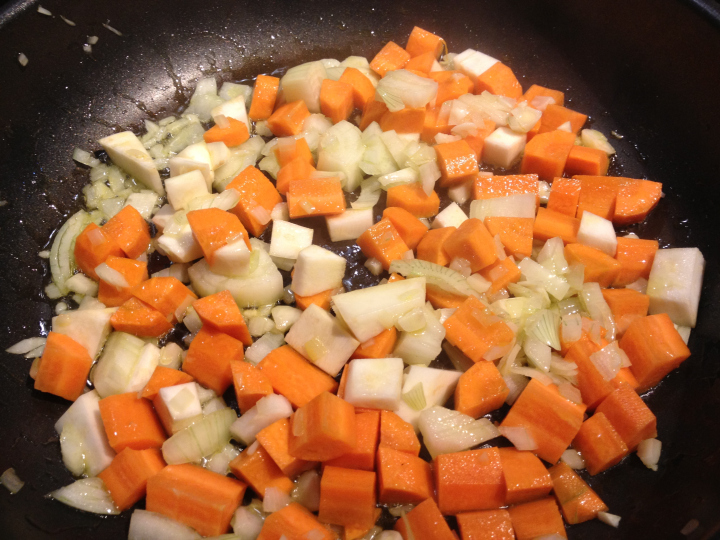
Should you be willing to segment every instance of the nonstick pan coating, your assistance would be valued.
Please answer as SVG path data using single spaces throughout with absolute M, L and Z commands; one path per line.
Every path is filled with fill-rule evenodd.
M 524 87 L 534 83 L 565 90 L 571 107 L 590 114 L 593 127 L 624 136 L 612 141 L 618 152 L 613 174 L 661 180 L 666 196 L 646 222 L 631 229 L 645 237 L 659 238 L 662 246 L 699 246 L 707 261 L 698 325 L 689 340 L 693 356 L 656 388 L 647 401 L 657 416 L 663 451 L 658 473 L 646 469 L 634 455 L 589 482 L 622 521 L 618 531 L 596 521 L 570 528 L 571 539 L 683 538 L 679 531 L 693 518 L 700 523 L 689 539 L 712 538 L 720 526 L 720 333 L 717 235 L 720 228 L 719 138 L 720 34 L 715 23 L 688 4 L 672 0 L 551 1 L 359 2 L 321 1 L 298 2 L 217 0 L 195 1 L 129 0 L 110 2 L 44 0 L 41 5 L 76 22 L 75 28 L 37 13 L 34 2 L 7 3 L 0 14 L 0 199 L 9 201 L 0 210 L 0 268 L 4 279 L 0 291 L 0 348 L 48 331 L 53 308 L 41 291 L 48 279 L 48 266 L 36 256 L 65 218 L 82 206 L 78 195 L 88 176 L 70 158 L 74 146 L 97 150 L 96 140 L 116 130 L 139 127 L 145 118 L 161 118 L 186 104 L 197 77 L 215 74 L 218 79 L 238 81 L 308 60 L 357 54 L 371 57 L 389 39 L 402 44 L 415 24 L 445 37 L 452 52 L 474 47 L 500 59 L 514 69 Z M 117 539 L 127 537 L 128 516 L 103 518 L 75 511 L 42 496 L 73 480 L 62 464 L 54 423 L 68 406 L 66 401 L 34 391 L 27 375 L 30 361 L 3 353 L 0 359 L 0 471 L 13 466 L 27 485 L 15 496 L 0 488 L 0 539 Z M 81 50 L 88 34 L 101 37 L 90 56 Z M 107 21 L 125 34 L 119 38 L 100 25 Z M 21 51 L 29 57 L 30 64 L 22 69 L 16 59 Z

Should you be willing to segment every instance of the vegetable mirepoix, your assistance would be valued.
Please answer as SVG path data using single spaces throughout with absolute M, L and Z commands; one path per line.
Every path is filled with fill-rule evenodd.
M 75 402 L 57 424 L 63 460 L 73 474 L 92 477 L 53 492 L 59 501 L 97 513 L 117 513 L 146 496 L 146 509 L 134 515 L 130 534 L 161 528 L 192 538 L 234 532 L 239 538 L 273 540 L 357 539 L 374 537 L 385 504 L 397 520 L 382 540 L 450 540 L 457 536 L 444 518 L 455 515 L 461 539 L 566 537 L 565 525 L 608 516 L 605 502 L 567 462 L 596 476 L 635 452 L 654 471 L 663 466 L 657 419 L 638 392 L 650 390 L 691 355 L 686 340 L 696 321 L 705 260 L 697 248 L 659 249 L 658 241 L 623 235 L 617 228 L 641 222 L 662 199 L 661 182 L 609 176 L 618 158 L 602 132 L 584 129 L 588 115 L 566 107 L 563 92 L 534 85 L 524 91 L 511 66 L 472 48 L 450 56 L 441 37 L 415 26 L 405 48 L 390 41 L 372 58 L 320 59 L 290 68 L 282 78 L 258 74 L 253 87 L 201 78 L 186 112 L 157 123 L 148 121 L 142 138 L 126 131 L 100 140 L 114 164 L 76 155 L 92 168 L 85 192 L 88 211 L 75 214 L 57 234 L 50 253 L 53 280 L 47 296 L 64 299 L 47 340 L 20 344 L 13 350 L 36 358 L 31 369 L 36 388 Z M 314 231 L 324 223 L 333 242 L 321 243 Z M 240 507 L 247 487 L 257 499 Z M 167 259 L 174 263 L 148 276 Z M 372 287 L 359 275 L 377 277 Z M 85 392 L 89 373 L 95 389 Z

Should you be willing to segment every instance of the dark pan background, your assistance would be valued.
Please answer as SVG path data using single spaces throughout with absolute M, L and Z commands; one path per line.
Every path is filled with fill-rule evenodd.
M 700 522 L 690 539 L 712 538 L 720 527 L 720 345 L 718 231 L 720 227 L 719 129 L 720 37 L 717 2 L 663 0 L 551 1 L 357 2 L 319 1 L 302 2 L 214 0 L 196 1 L 129 0 L 110 2 L 43 0 L 43 6 L 76 22 L 75 28 L 36 13 L 36 2 L 9 3 L 0 8 L 0 198 L 9 202 L 0 209 L 0 273 L 0 349 L 49 330 L 52 308 L 41 292 L 48 279 L 48 268 L 36 255 L 67 216 L 82 206 L 78 194 L 88 177 L 70 158 L 74 146 L 97 150 L 96 140 L 116 130 L 139 127 L 144 118 L 161 118 L 186 103 L 197 78 L 215 73 L 219 79 L 237 81 L 308 60 L 357 54 L 372 57 L 388 39 L 403 44 L 415 24 L 445 37 L 452 52 L 474 47 L 495 56 L 512 67 L 525 88 L 534 83 L 564 90 L 570 107 L 590 114 L 592 125 L 607 134 L 613 129 L 625 138 L 611 141 L 618 150 L 614 174 L 661 180 L 666 196 L 647 222 L 633 228 L 642 236 L 659 237 L 662 246 L 699 246 L 708 261 L 698 324 L 689 341 L 693 356 L 654 391 L 647 401 L 656 414 L 663 450 L 659 472 L 648 471 L 633 454 L 618 466 L 588 481 L 614 512 L 623 518 L 617 531 L 596 521 L 569 528 L 571 539 L 624 538 L 683 538 L 679 531 L 692 518 Z M 27 485 L 15 496 L 0 488 L 0 539 L 117 539 L 127 537 L 128 515 L 104 518 L 78 512 L 42 496 L 73 480 L 62 464 L 54 424 L 68 403 L 34 391 L 27 374 L 31 361 L 0 352 L 0 471 L 13 466 Z M 88 34 L 101 37 L 90 57 L 80 49 Z M 107 21 L 125 34 L 120 38 L 100 26 Z M 29 56 L 30 64 L 22 69 L 16 59 L 20 51 Z

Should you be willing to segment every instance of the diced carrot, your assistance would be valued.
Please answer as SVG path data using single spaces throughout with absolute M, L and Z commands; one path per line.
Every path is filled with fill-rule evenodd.
M 603 289 L 602 294 L 611 311 L 617 327 L 618 336 L 624 334 L 628 327 L 634 320 L 647 316 L 650 301 L 649 296 L 638 291 L 624 288 L 625 289 Z
M 616 177 L 578 175 L 574 177 L 580 181 L 581 187 L 576 217 L 581 218 L 584 211 L 586 210 L 605 219 L 612 220 L 615 213 L 616 201 L 619 188 L 620 179 Z
M 191 464 L 181 464 L 168 466 L 147 480 L 146 510 L 153 512 L 157 512 L 192 527 L 203 536 L 213 536 L 223 534 L 228 530 L 232 516 L 242 500 L 247 486 L 242 482 Z
M 356 445 L 357 429 L 354 407 L 335 395 L 328 392 L 323 392 L 301 407 L 295 412 L 291 420 L 291 428 L 289 444 L 289 451 L 292 456 L 309 461 L 325 461 L 336 458 L 353 450 Z
M 346 67 L 338 80 L 348 84 L 352 87 L 353 104 L 355 108 L 363 110 L 369 101 L 374 100 L 375 93 L 375 89 L 368 77 L 356 68 Z
M 568 156 L 575 143 L 575 134 L 564 131 L 556 130 L 538 134 L 526 144 L 521 164 L 521 174 L 536 173 L 542 180 L 551 180 L 556 177 L 562 176 Z
M 300 158 L 309 165 L 315 166 L 314 158 L 305 137 L 296 138 L 292 137 L 279 139 L 273 150 L 280 166 L 283 167 L 298 158 Z
M 597 408 L 595 414 L 603 413 L 628 447 L 633 452 L 642 440 L 655 437 L 657 433 L 656 428 L 656 417 L 632 387 L 623 383 L 618 386 Z
M 267 452 L 258 442 L 247 448 L 231 461 L 229 466 L 232 473 L 245 482 L 256 492 L 261 499 L 265 497 L 265 489 L 270 488 L 275 488 L 287 494 L 293 489 L 293 482 L 281 471 Z
M 405 243 L 410 249 L 414 250 L 422 238 L 428 231 L 428 227 L 413 215 L 403 208 L 397 207 L 386 207 L 383 212 L 383 218 L 388 219 L 393 225 L 398 232 Z
M 390 448 L 417 456 L 419 455 L 421 447 L 419 440 L 412 425 L 407 422 L 391 411 L 383 410 L 381 413 L 379 447 L 385 447 Z
M 478 163 L 475 152 L 465 140 L 461 139 L 453 142 L 438 144 L 434 146 L 437 156 L 437 162 L 441 172 L 440 186 L 444 187 L 452 187 L 474 178 L 478 171 Z
M 261 430 L 257 435 L 257 440 L 284 475 L 290 478 L 294 478 L 304 471 L 314 468 L 317 464 L 315 462 L 307 461 L 294 457 L 289 454 L 289 448 L 290 426 L 288 419 L 280 419 L 269 426 Z
M 159 337 L 165 334 L 171 330 L 173 326 L 161 312 L 137 298 L 132 297 L 121 305 L 118 309 L 111 317 L 110 321 L 114 330 L 128 333 L 140 337 Z
M 257 540 L 279 540 L 283 538 L 290 540 L 306 540 L 310 537 L 314 540 L 336 540 L 337 536 L 322 525 L 313 514 L 309 512 L 306 508 L 298 503 L 293 503 L 267 516 Z
M 347 206 L 339 178 L 308 178 L 302 179 L 298 178 L 291 182 L 287 194 L 287 199 L 289 214 L 292 219 L 311 216 L 320 216 L 335 215 L 343 213 Z
M 379 122 L 380 126 L 383 131 L 389 131 L 393 130 L 399 133 L 423 133 L 426 111 L 425 107 L 415 108 L 406 107 L 398 111 L 386 111 L 381 117 Z
M 190 374 L 202 385 L 215 391 L 217 395 L 222 395 L 233 382 L 233 376 L 231 367 L 232 361 L 242 361 L 244 357 L 243 346 L 240 341 L 226 334 L 204 326 L 192 340 L 183 365 L 183 370 Z
M 360 344 L 353 354 L 351 358 L 385 358 L 389 357 L 393 350 L 397 339 L 397 331 L 394 326 L 384 330 L 379 334 Z
M 230 364 L 238 407 L 243 414 L 253 407 L 258 400 L 268 395 L 273 394 L 273 389 L 268 378 L 256 366 L 244 361 L 232 361 Z
M 131 289 L 144 281 L 148 279 L 147 266 L 146 262 L 120 257 L 110 256 L 104 261 L 110 268 L 117 271 L 124 277 L 129 286 L 119 288 L 106 282 L 102 278 L 99 282 L 98 300 L 109 307 L 116 307 L 121 305 L 131 297 Z
M 150 243 L 149 225 L 137 210 L 129 204 L 109 220 L 102 228 L 103 232 L 117 243 L 128 258 L 135 259 L 147 250 Z
M 427 75 L 438 83 L 438 90 L 436 98 L 436 107 L 447 101 L 456 99 L 463 95 L 473 92 L 474 86 L 474 82 L 468 77 L 458 71 L 439 71 L 430 73 Z
M 515 535 L 509 513 L 506 509 L 501 509 L 497 510 L 489 510 L 460 513 L 456 516 L 459 530 L 462 540 L 515 540 Z
M 287 195 L 291 184 L 296 181 L 310 178 L 312 173 L 317 169 L 302 158 L 299 157 L 281 167 L 277 174 L 276 187 L 280 194 Z
M 525 194 L 534 194 L 539 203 L 538 192 L 538 176 L 535 174 L 524 174 L 522 175 L 513 175 L 501 176 L 497 175 L 489 176 L 476 176 L 473 185 L 473 195 L 474 199 L 489 199 L 514 195 Z
M 405 278 L 399 274 L 393 272 L 388 279 L 389 284 L 390 283 L 404 280 Z
M 605 151 L 598 149 L 575 145 L 571 150 L 566 161 L 565 168 L 565 172 L 568 176 L 577 175 L 589 175 L 602 176 L 607 175 L 609 164 L 609 157 Z
M 276 392 L 286 397 L 294 407 L 302 407 L 324 392 L 335 392 L 337 388 L 337 382 L 331 377 L 310 363 L 302 356 L 289 346 L 285 345 L 272 351 L 257 365 L 267 376 Z
M 132 291 L 133 296 L 157 310 L 170 321 L 174 324 L 178 321 L 177 314 L 177 309 L 189 306 L 192 301 L 197 299 L 197 296 L 181 282 L 177 278 L 171 277 L 153 277 L 137 285 Z
M 424 74 L 428 74 L 432 68 L 437 57 L 431 52 L 427 52 L 411 58 L 408 62 L 405 67 L 406 70 L 419 72 Z
M 343 532 L 342 536 L 342 540 L 362 540 L 374 527 L 374 525 L 368 526 L 367 524 L 362 526 L 354 525 L 347 525 L 342 528 Z M 375 524 L 382 514 L 382 508 L 375 508 L 374 513 L 374 522 Z
M 450 134 L 452 127 L 447 122 L 449 116 L 440 117 L 439 114 L 440 109 L 439 106 L 433 108 L 427 105 L 421 138 L 425 142 L 429 144 L 434 144 L 437 133 Z
M 83 393 L 93 361 L 85 347 L 72 338 L 63 334 L 49 331 L 34 382 L 34 388 L 42 392 L 50 393 L 71 401 L 75 401 Z
M 467 260 L 473 273 L 493 264 L 498 258 L 494 240 L 483 223 L 478 218 L 471 218 L 464 221 L 445 241 L 443 249 L 451 261 L 456 258 L 461 258 Z
M 543 113 L 541 120 L 540 134 L 557 130 L 561 126 L 569 121 L 573 136 L 576 135 L 584 125 L 587 119 L 587 115 L 582 114 L 557 104 L 549 104 Z
M 109 466 L 97 475 L 104 483 L 118 509 L 123 511 L 131 507 L 145 496 L 147 480 L 162 470 L 166 465 L 158 448 L 150 448 L 142 450 L 137 450 L 127 447 L 115 456 Z
M 657 205 L 662 195 L 662 183 L 639 179 L 620 178 L 619 183 L 619 188 L 617 197 L 615 210 L 612 220 L 615 224 L 624 225 L 642 222 L 653 208 Z
M 621 384 L 628 384 L 632 388 L 637 391 L 639 384 L 637 380 L 633 374 L 630 368 L 626 367 L 620 369 L 615 377 L 610 381 L 614 388 L 618 388 Z
M 605 512 L 609 509 L 587 483 L 564 462 L 560 462 L 549 469 L 550 474 L 553 480 L 553 489 L 563 515 L 568 524 L 575 524 L 584 522 L 597 517 L 597 513 L 601 511 Z
M 378 501 L 382 504 L 414 504 L 419 503 L 433 496 L 433 482 L 430 464 L 421 458 L 401 451 L 386 447 L 382 447 L 377 450 L 378 492 Z
M 229 147 L 237 146 L 243 143 L 249 139 L 249 133 L 247 125 L 243 122 L 232 118 L 227 118 L 229 126 L 222 128 L 217 124 L 203 134 L 203 138 L 206 143 L 223 142 Z
M 640 385 L 638 390 L 642 393 L 654 386 L 690 356 L 690 351 L 667 314 L 662 313 L 636 319 L 628 327 L 619 344 L 628 356 L 631 363 L 630 369 Z
M 323 522 L 339 525 L 371 526 L 375 523 L 376 515 L 375 511 L 376 501 L 376 476 L 374 472 L 330 466 L 325 466 L 321 481 L 321 491 L 318 518 Z
M 555 500 L 550 497 L 507 508 L 517 540 L 531 540 L 547 536 L 551 537 L 555 535 L 565 538 L 567 537 L 563 520 Z
M 401 185 L 392 187 L 387 190 L 387 207 L 401 207 L 405 209 L 416 217 L 421 218 L 427 218 L 435 216 L 439 211 L 440 202 L 438 194 L 433 190 L 430 195 L 426 194 L 421 184 L 417 182 L 416 183 Z
M 555 237 L 560 237 L 565 244 L 573 243 L 577 242 L 577 235 L 580 225 L 580 220 L 571 216 L 540 207 L 538 211 L 533 226 L 533 235 L 535 239 L 545 241 Z
M 613 386 L 609 381 L 605 380 L 595 365 L 590 358 L 590 355 L 595 353 L 602 348 L 586 335 L 584 335 L 571 346 L 570 346 L 565 356 L 566 360 L 573 362 L 577 365 L 578 372 L 577 377 L 578 385 L 583 401 L 591 411 L 613 391 Z
M 457 229 L 453 226 L 429 230 L 421 239 L 417 246 L 417 258 L 423 260 L 444 266 L 448 266 L 450 259 L 444 251 L 445 242 Z
M 581 186 L 580 181 L 576 178 L 555 178 L 552 183 L 547 205 L 547 209 L 573 217 L 576 215 L 579 201 Z
M 297 308 L 303 310 L 307 309 L 310 305 L 315 304 L 327 311 L 330 311 L 332 296 L 337 293 L 337 289 L 331 289 L 308 296 L 302 296 L 295 294 L 295 303 Z
M 476 363 L 467 371 L 460 376 L 455 390 L 454 399 L 455 409 L 474 418 L 478 418 L 501 407 L 510 392 L 501 374 L 493 362 L 481 361 Z
M 615 280 L 620 270 L 620 265 L 615 259 L 599 249 L 579 243 L 569 243 L 565 247 L 564 254 L 569 265 L 582 264 L 584 267 L 584 282 L 598 282 L 602 288 L 610 287 Z
M 491 217 L 486 217 L 484 223 L 488 231 L 492 236 L 499 235 L 501 243 L 512 255 L 519 259 L 531 256 L 532 252 L 534 218 Z
M 483 151 L 486 138 L 495 131 L 496 125 L 494 121 L 485 119 L 483 128 L 478 127 L 477 131 L 474 135 L 468 134 L 464 136 L 464 140 L 468 143 L 475 153 L 477 159 L 480 161 Z
M 459 308 L 465 300 L 465 296 L 446 291 L 438 286 L 430 284 L 426 285 L 426 301 L 431 303 L 434 309 L 455 308 Z
M 379 123 L 382 117 L 388 110 L 388 109 L 384 101 L 378 101 L 374 99 L 374 90 L 373 92 L 373 98 L 367 101 L 363 108 L 363 112 L 360 123 L 359 128 L 364 131 L 372 122 L 377 122 Z
M 138 398 L 135 392 L 113 395 L 99 400 L 99 408 L 101 417 L 110 446 L 117 452 L 121 452 L 125 448 L 131 448 L 135 450 L 143 450 L 149 448 L 160 448 L 166 439 L 165 432 L 156 414 L 150 401 L 144 398 Z
M 383 78 L 387 72 L 403 68 L 409 60 L 411 56 L 407 51 L 392 41 L 389 41 L 377 54 L 370 63 L 370 68 Z
M 564 106 L 564 94 L 562 91 L 554 90 L 533 84 L 518 101 L 527 101 L 530 106 L 533 99 L 538 96 L 549 97 L 553 98 L 556 105 Z
M 225 189 L 235 189 L 241 195 L 238 204 L 231 211 L 240 218 L 241 222 L 250 233 L 256 237 L 261 235 L 270 221 L 270 213 L 277 204 L 282 202 L 282 198 L 275 187 L 261 171 L 253 166 L 249 166 L 236 176 Z
M 454 346 L 458 348 L 467 356 L 475 362 L 481 361 L 486 355 L 490 354 L 497 359 L 502 355 L 504 350 L 508 348 L 513 341 L 515 336 L 513 331 L 507 324 L 490 313 L 485 307 L 480 300 L 473 296 L 468 296 L 461 306 L 443 323 L 446 330 L 446 339 Z
M 325 462 L 324 465 L 328 465 L 353 469 L 358 469 L 371 471 L 375 470 L 375 455 L 377 450 L 379 438 L 380 416 L 380 411 L 374 410 L 369 410 L 361 412 L 356 411 L 356 445 L 353 450 L 334 459 Z
M 457 540 L 457 538 L 448 525 L 434 500 L 430 497 L 415 507 L 395 522 L 394 530 L 402 535 L 403 540 Z
M 484 91 L 488 91 L 492 94 L 509 97 L 515 99 L 521 98 L 523 92 L 521 86 L 511 69 L 506 65 L 500 62 L 497 62 L 479 76 L 475 81 L 475 94 L 480 94 Z
M 195 300 L 192 305 L 203 324 L 209 327 L 229 335 L 240 341 L 246 346 L 252 345 L 252 337 L 251 337 L 244 319 L 237 304 L 228 289 L 220 292 Z
M 545 385 L 533 378 L 517 399 L 500 425 L 510 427 L 524 427 L 533 438 L 538 446 L 534 452 L 537 456 L 550 463 L 556 463 L 576 435 L 582 423 L 585 407 L 576 404 L 561 396 L 554 384 Z
M 577 435 L 573 441 L 573 445 L 582 455 L 585 462 L 585 468 L 591 475 L 595 475 L 619 463 L 628 452 L 627 446 L 607 419 L 603 413 L 596 413 L 583 423 Z
M 444 45 L 444 40 L 440 37 L 415 25 L 408 39 L 405 49 L 413 58 L 427 53 L 432 53 L 433 58 L 437 58 L 442 52 Z
M 623 237 L 617 237 L 617 248 L 615 258 L 620 264 L 620 270 L 615 280 L 612 285 L 614 287 L 623 287 L 636 281 L 641 278 L 648 279 L 655 255 L 659 247 L 658 241 Z
M 399 232 L 389 219 L 383 218 L 360 235 L 357 240 L 357 243 L 366 257 L 378 259 L 382 264 L 384 269 L 388 270 L 392 261 L 402 259 L 410 249 L 403 240 Z
M 255 121 L 268 119 L 271 116 L 274 109 L 279 87 L 280 79 L 276 77 L 264 75 L 258 75 L 254 86 L 251 104 L 248 114 L 249 119 Z
M 320 92 L 320 106 L 322 114 L 330 118 L 334 124 L 347 119 L 350 115 L 354 107 L 353 88 L 350 84 L 339 80 L 323 79 Z
M 289 136 L 296 135 L 301 131 L 304 122 L 310 114 L 306 104 L 302 99 L 282 105 L 276 109 L 267 120 L 267 126 L 275 136 Z
M 437 455 L 433 463 L 434 475 L 438 506 L 442 514 L 450 515 L 465 511 L 495 509 L 505 505 L 505 497 L 506 491 L 499 449 L 489 448 Z
M 138 396 L 152 401 L 156 397 L 160 389 L 167 387 L 186 383 L 194 381 L 193 377 L 186 373 L 177 369 L 168 368 L 163 366 L 157 366 L 153 372 L 152 375 L 143 389 Z
M 242 238 L 251 250 L 248 233 L 236 215 L 218 208 L 206 208 L 191 211 L 187 213 L 187 219 L 192 230 L 193 236 L 202 249 L 203 254 L 209 265 L 214 265 L 214 252 L 227 244 Z
M 499 451 L 506 488 L 506 504 L 517 504 L 542 498 L 550 494 L 553 487 L 552 478 L 543 464 L 533 453 L 526 451 L 519 451 L 514 448 L 500 448 Z
M 106 260 L 110 256 L 123 257 L 125 254 L 116 240 L 102 229 L 92 222 L 76 238 L 74 249 L 74 256 L 76 264 L 84 274 L 97 281 L 99 278 L 95 272 L 95 268 Z
M 517 265 L 512 257 L 506 257 L 503 259 L 499 259 L 491 265 L 482 269 L 479 273 L 487 280 L 491 282 L 491 286 L 488 292 L 494 294 L 505 288 L 511 283 L 517 283 L 520 279 L 521 273 Z

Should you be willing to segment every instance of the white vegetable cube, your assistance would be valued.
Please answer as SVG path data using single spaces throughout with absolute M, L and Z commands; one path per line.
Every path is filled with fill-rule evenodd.
M 220 141 L 221 142 L 206 143 L 206 147 L 210 156 L 211 166 L 213 170 L 217 169 L 227 163 L 230 157 L 230 152 L 225 143 Z
M 329 129 L 320 139 L 317 164 L 317 171 L 342 172 L 346 178 L 343 188 L 347 191 L 352 191 L 357 188 L 363 178 L 360 166 L 366 146 L 362 143 L 362 132 L 355 126 L 349 122 L 343 120 Z
M 344 400 L 357 407 L 363 407 L 388 410 L 394 410 L 400 405 L 404 363 L 401 358 L 383 358 L 381 359 L 354 359 L 347 365 L 348 373 L 344 396 Z
M 288 221 L 278 221 L 273 223 L 272 234 L 269 253 L 271 256 L 289 259 L 297 259 L 300 251 L 312 245 L 313 235 L 313 229 L 301 226 Z
M 165 183 L 168 201 L 175 211 L 186 209 L 189 202 L 196 198 L 210 193 L 207 183 L 202 173 L 197 170 L 193 170 L 186 173 L 168 178 Z
M 506 127 L 499 127 L 485 139 L 482 157 L 482 161 L 490 165 L 506 168 L 510 168 L 520 157 L 525 147 L 527 137 L 525 133 L 518 133 Z
M 332 376 L 337 375 L 360 343 L 340 325 L 337 319 L 319 306 L 312 304 L 306 309 L 295 323 L 285 337 L 286 342 L 312 363 Z
M 173 208 L 171 204 L 165 204 L 154 214 L 151 220 L 158 230 L 162 233 L 165 228 L 171 221 L 175 213 L 175 209 Z
M 483 221 L 488 217 L 534 218 L 536 210 L 536 195 L 531 194 L 520 194 L 503 197 L 498 197 L 486 199 L 480 199 L 472 201 L 470 207 L 470 217 L 479 219 Z
M 176 233 L 170 235 L 165 233 L 157 239 L 157 245 L 170 260 L 175 263 L 185 263 L 190 262 L 203 256 L 202 249 L 195 239 L 190 224 L 186 222 Z
M 150 155 L 136 135 L 130 131 L 126 131 L 108 136 L 98 141 L 115 164 L 126 171 L 136 179 L 154 191 L 161 195 L 165 194 L 161 178 Z
M 227 118 L 232 118 L 244 123 L 245 125 L 249 127 L 246 108 L 245 99 L 244 95 L 240 95 L 232 99 L 231 99 L 212 109 L 211 112 L 213 119 L 217 124 L 217 117 L 221 115 Z
M 647 293 L 650 298 L 649 314 L 667 313 L 673 322 L 678 325 L 695 328 L 705 264 L 704 257 L 698 248 L 673 248 L 657 250 L 649 278 L 647 288 Z
M 456 202 L 453 202 L 440 212 L 437 215 L 433 221 L 432 228 L 458 227 L 469 218 Z
M 283 202 L 276 204 L 271 213 L 271 219 L 273 222 L 278 221 L 289 221 L 289 211 L 288 206 L 286 202 Z
M 395 410 L 396 414 L 412 425 L 417 430 L 421 411 L 430 407 L 445 404 L 454 391 L 462 372 L 432 368 L 412 364 L 405 375 L 403 383 L 402 393 L 406 394 L 415 388 L 418 384 L 422 384 L 423 392 L 426 404 L 422 410 L 413 409 L 402 400 L 400 406 Z
M 473 185 L 473 181 L 469 181 L 458 185 L 448 188 L 448 197 L 453 201 L 459 205 L 463 204 L 472 197 Z
M 213 254 L 213 264 L 209 266 L 213 272 L 229 277 L 233 277 L 245 273 L 248 269 L 251 253 L 247 246 L 243 238 L 217 249 Z
M 205 142 L 199 142 L 186 147 L 174 157 L 170 158 L 168 163 L 171 177 L 195 170 L 200 171 L 205 179 L 208 191 L 212 190 L 212 183 L 214 178 L 212 158 Z
M 292 282 L 292 291 L 301 296 L 309 296 L 342 286 L 346 265 L 346 259 L 314 244 L 301 250 L 298 255 Z
M 453 59 L 455 69 L 460 71 L 469 77 L 474 81 L 476 79 L 491 67 L 498 62 L 498 60 L 483 53 L 472 49 L 468 49 L 458 54 Z
M 182 384 L 163 388 L 158 392 L 158 399 L 154 401 L 158 415 L 168 433 L 173 434 L 187 426 L 193 421 L 202 416 L 202 407 L 199 396 L 196 382 Z
M 52 331 L 66 335 L 84 346 L 91 358 L 95 358 L 105 342 L 111 330 L 110 319 L 117 308 L 105 308 L 101 309 L 67 311 L 52 318 Z
M 144 219 L 149 220 L 154 209 L 159 200 L 157 193 L 148 190 L 144 190 L 139 193 L 133 193 L 129 195 L 125 203 L 124 207 L 131 206 L 137 210 Z
M 577 236 L 577 242 L 597 249 L 614 258 L 617 248 L 617 237 L 612 222 L 588 211 L 584 211 L 581 220 Z
M 374 224 L 374 215 L 372 207 L 364 209 L 349 209 L 339 215 L 326 217 L 327 228 L 332 242 L 336 242 L 348 240 L 355 240 Z
M 299 65 L 289 69 L 281 79 L 280 83 L 286 103 L 300 100 L 304 101 L 311 113 L 320 113 L 320 93 L 322 82 L 327 76 L 323 63 L 319 61 L 315 61 Z

